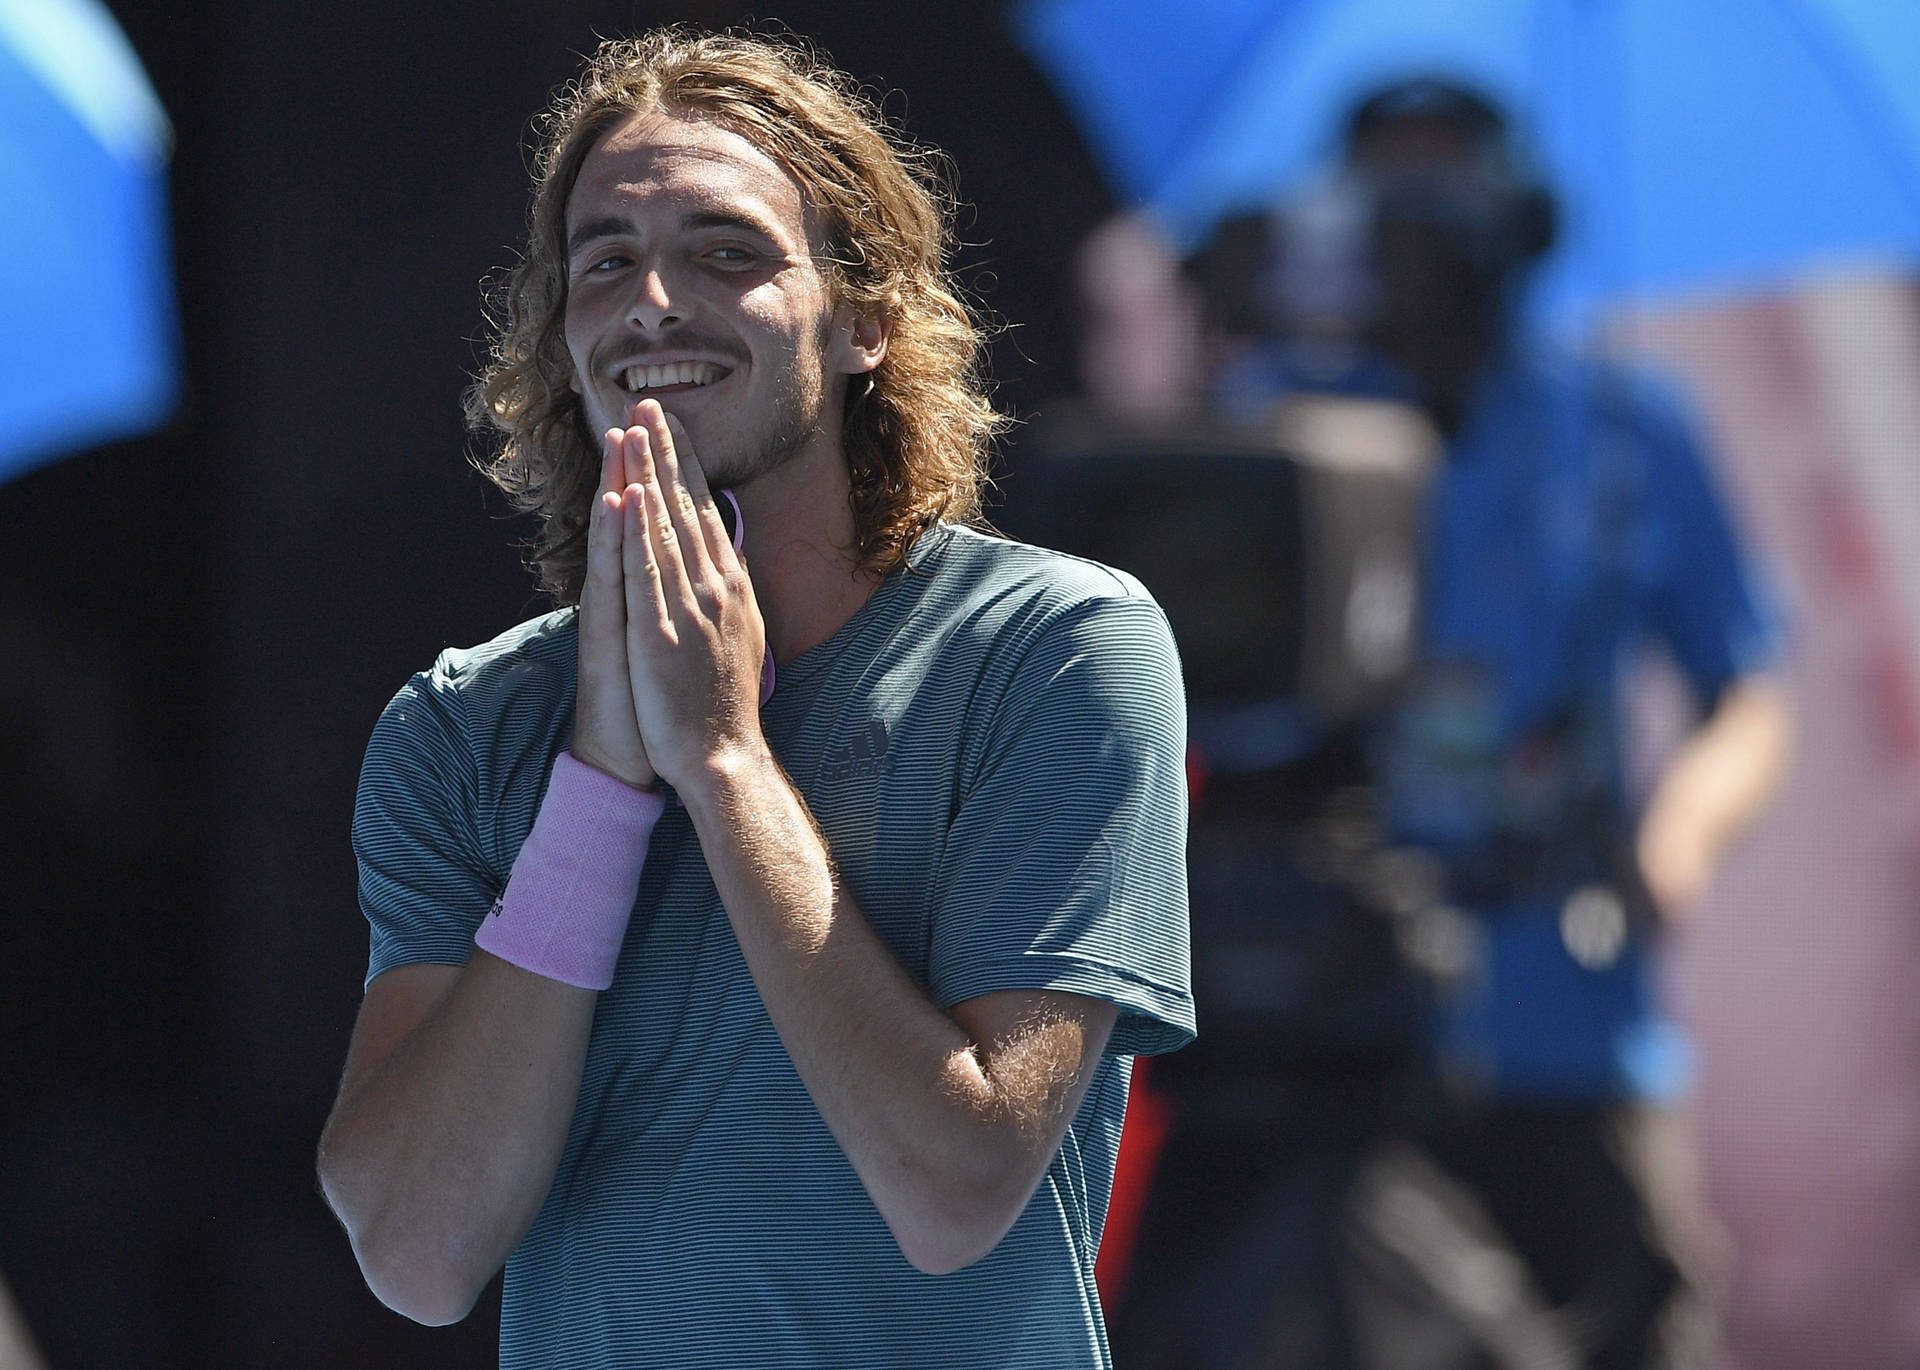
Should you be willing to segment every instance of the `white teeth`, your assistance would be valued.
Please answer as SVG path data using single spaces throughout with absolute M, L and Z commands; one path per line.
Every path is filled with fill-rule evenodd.
M 620 384 L 630 393 L 680 384 L 707 385 L 718 379 L 722 368 L 710 363 L 689 361 L 658 365 L 632 365 L 620 372 Z

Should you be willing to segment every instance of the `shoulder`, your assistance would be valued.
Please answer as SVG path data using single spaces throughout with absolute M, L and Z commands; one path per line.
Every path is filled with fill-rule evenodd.
M 969 697 L 981 702 L 1044 694 L 1061 704 L 1082 693 L 1134 712 L 1149 708 L 1153 698 L 1183 699 L 1177 651 L 1165 614 L 1138 577 L 1095 561 L 958 527 L 940 529 L 941 539 L 908 575 L 916 576 L 931 636 L 942 643 L 944 667 L 973 682 Z
M 1146 587 L 1131 573 L 1095 561 L 960 526 L 942 525 L 929 534 L 904 574 L 922 577 L 927 583 L 923 591 L 956 608 L 1012 604 L 1054 615 L 1092 604 L 1130 604 L 1158 615 L 1158 607 Z
M 522 622 L 486 642 L 471 646 L 446 648 L 421 678 L 431 681 L 437 688 L 458 692 L 466 696 L 483 695 L 513 679 L 541 673 L 544 669 L 565 664 L 571 669 L 577 650 L 576 613 L 568 607 Z
M 1689 441 L 1697 422 L 1685 385 L 1678 376 L 1648 362 L 1543 349 L 1527 366 L 1538 382 L 1576 395 L 1603 418 L 1632 430 L 1642 437 Z
M 577 632 L 575 611 L 568 607 L 523 622 L 482 644 L 444 649 L 429 668 L 415 675 L 400 692 L 430 699 L 476 722 L 535 696 L 547 696 L 552 703 L 572 694 L 577 667 Z
M 575 613 L 569 608 L 530 619 L 479 645 L 445 648 L 430 666 L 405 681 L 383 712 L 373 738 L 374 751 L 440 745 L 466 751 L 481 739 L 514 729 L 517 720 L 532 728 L 561 709 L 572 699 L 577 667 Z

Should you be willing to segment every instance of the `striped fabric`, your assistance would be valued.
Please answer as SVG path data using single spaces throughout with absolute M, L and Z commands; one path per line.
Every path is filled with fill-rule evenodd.
M 1060 988 L 1115 1002 L 1122 1014 L 1082 1109 L 1028 1209 L 992 1254 L 958 1273 L 932 1278 L 911 1268 L 820 1118 L 761 1005 L 684 810 L 671 804 L 656 829 L 614 986 L 601 996 L 570 1137 L 547 1203 L 508 1265 L 501 1362 L 506 1367 L 1089 1367 L 1109 1364 L 1092 1272 L 1120 1135 L 1131 1055 L 1175 1049 L 1191 1037 L 1185 878 L 1184 707 L 1176 656 L 1162 613 L 1132 577 L 1086 562 L 944 526 L 922 538 L 910 570 L 890 578 L 830 641 L 785 666 L 763 716 L 770 741 L 826 834 L 845 882 L 878 932 L 942 1007 L 1004 988 Z M 576 644 L 572 611 L 526 623 L 481 648 L 450 652 L 401 690 L 375 729 L 353 823 L 363 908 L 373 929 L 369 979 L 403 963 L 461 964 L 529 829 L 553 758 L 570 736 Z

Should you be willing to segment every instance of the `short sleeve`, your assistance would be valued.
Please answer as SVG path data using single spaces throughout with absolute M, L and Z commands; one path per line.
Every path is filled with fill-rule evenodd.
M 1728 511 L 1712 477 L 1692 424 L 1675 398 L 1650 385 L 1641 391 L 1641 422 L 1649 456 L 1649 495 L 1655 518 L 1656 548 L 1648 590 L 1647 613 L 1649 630 L 1668 645 L 1698 696 L 1709 705 L 1733 679 L 1777 666 L 1781 654 L 1780 629 L 1774 605 L 1758 573 L 1743 552 Z
M 358 864 L 358 895 L 371 932 L 368 982 L 389 968 L 416 963 L 463 965 L 471 954 L 473 934 L 499 892 L 500 882 L 486 864 L 476 837 L 477 786 L 474 762 L 453 685 L 437 670 L 410 679 L 385 709 L 369 743 L 359 780 L 351 837 Z
M 929 966 L 930 989 L 943 1008 L 1000 989 L 1048 989 L 1079 993 L 1113 1002 L 1121 1011 L 1108 1049 L 1117 1054 L 1153 1054 L 1183 1046 L 1194 1034 L 1185 860 L 1184 699 L 1173 640 L 1160 609 L 1143 594 L 1088 601 L 1063 611 L 1026 646 L 987 728 L 985 746 L 965 767 L 962 795 L 938 881 Z

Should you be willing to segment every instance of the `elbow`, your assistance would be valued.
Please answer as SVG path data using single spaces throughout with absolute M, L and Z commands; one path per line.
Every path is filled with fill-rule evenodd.
M 1012 1228 L 1031 1194 L 1032 1185 L 1014 1189 L 1004 1184 L 956 1186 L 931 1196 L 908 1217 L 891 1225 L 903 1256 L 920 1273 L 937 1276 L 955 1273 L 988 1256 Z
M 903 1246 L 909 1263 L 919 1273 L 935 1277 L 952 1274 L 966 1268 L 985 1256 L 992 1248 L 979 1249 L 965 1248 L 931 1248 L 909 1251 Z
M 422 1239 L 418 1227 L 398 1215 L 384 1215 L 377 1206 L 356 1202 L 352 1187 L 328 1167 L 323 1156 L 319 1179 L 322 1193 L 345 1230 L 367 1287 L 385 1307 L 427 1327 L 457 1324 L 472 1311 L 493 1271 L 475 1272 Z
M 464 1320 L 476 1305 L 489 1277 L 478 1278 L 455 1263 L 400 1243 L 386 1243 L 370 1233 L 368 1239 L 353 1238 L 354 1253 L 370 1291 L 389 1309 L 425 1326 L 447 1326 Z
M 465 1319 L 478 1301 L 480 1289 L 464 1289 L 447 1282 L 437 1282 L 406 1277 L 382 1278 L 363 1265 L 369 1287 L 378 1299 L 389 1309 L 425 1326 L 435 1327 L 452 1325 Z
M 970 1266 L 990 1253 L 1004 1232 L 994 1234 L 984 1240 L 969 1232 L 945 1230 L 936 1232 L 917 1232 L 912 1238 L 898 1237 L 902 1253 L 914 1270 L 926 1275 L 939 1276 L 951 1274 Z

